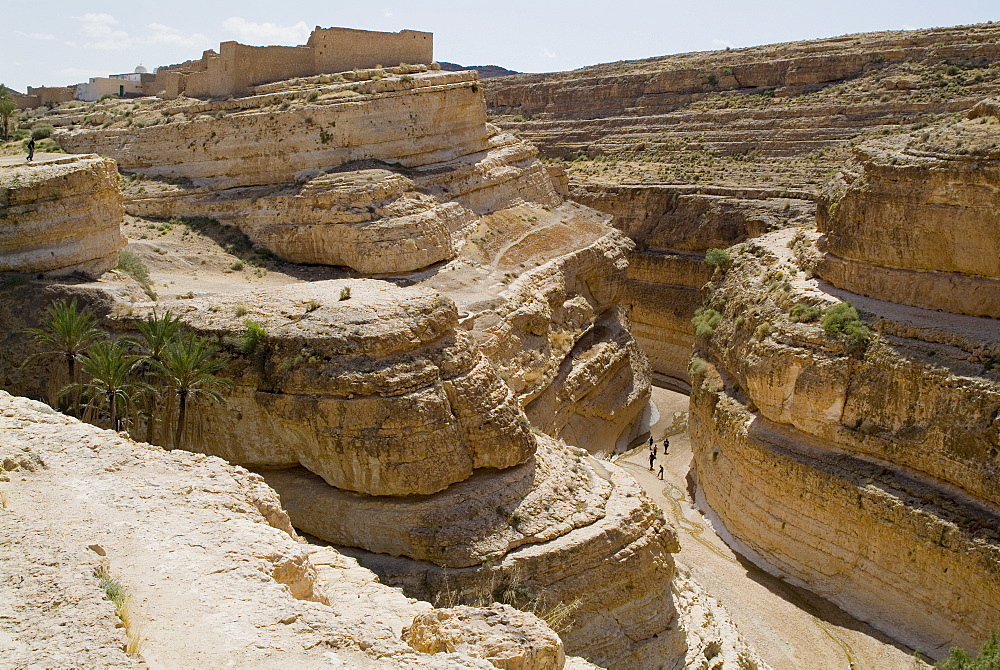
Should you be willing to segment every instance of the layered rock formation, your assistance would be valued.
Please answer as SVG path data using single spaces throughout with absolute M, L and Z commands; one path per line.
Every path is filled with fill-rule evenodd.
M 119 229 L 123 214 L 122 196 L 118 186 L 118 176 L 114 161 L 96 156 L 40 156 L 37 162 L 0 165 L 0 271 L 62 276 L 78 273 L 97 277 L 117 264 L 119 250 L 126 242 Z
M 535 162 L 535 149 L 485 123 L 485 112 L 474 73 L 416 72 L 383 79 L 374 74 L 362 83 L 295 88 L 295 83 L 269 86 L 268 92 L 227 102 L 162 104 L 162 118 L 178 121 L 135 128 L 75 128 L 59 136 L 70 151 L 92 150 L 117 158 L 123 170 L 174 184 L 156 184 L 129 200 L 129 213 L 145 216 L 204 215 L 239 226 L 256 242 L 292 262 L 345 265 L 364 273 L 408 272 L 454 257 L 468 227 L 481 215 L 519 198 L 553 206 L 560 201 L 544 168 Z
M 1000 614 L 1000 498 L 996 496 L 1000 381 L 994 364 L 1000 357 L 997 320 L 944 314 L 851 294 L 835 288 L 801 269 L 802 252 L 814 244 L 815 234 L 784 229 L 739 245 L 731 269 L 710 291 L 706 310 L 699 318 L 703 335 L 694 364 L 691 425 L 699 494 L 744 551 L 781 576 L 804 585 L 907 644 L 938 658 L 954 643 L 972 650 L 987 636 Z M 825 315 L 824 328 L 815 321 L 844 299 L 858 308 L 862 321 L 840 306 L 840 320 Z
M 1000 56 L 996 40 L 1000 30 L 994 23 L 974 26 L 848 35 L 834 38 L 710 52 L 692 53 L 599 65 L 568 72 L 495 78 L 483 83 L 493 119 L 540 147 L 543 155 L 554 158 L 603 157 L 607 163 L 571 165 L 577 180 L 617 182 L 734 183 L 765 187 L 774 181 L 789 189 L 820 186 L 839 146 L 865 130 L 921 122 L 941 113 L 966 109 L 999 86 L 994 64 Z
M 632 479 L 587 453 L 605 453 L 640 430 L 649 392 L 649 364 L 630 334 L 623 298 L 629 238 L 608 226 L 608 215 L 563 199 L 533 148 L 484 123 L 485 108 L 472 75 L 416 72 L 395 77 L 368 73 L 362 83 L 288 82 L 262 87 L 249 97 L 215 102 L 135 103 L 131 123 L 80 116 L 77 127 L 60 135 L 71 150 L 98 147 L 120 157 L 126 171 L 130 212 L 149 216 L 211 216 L 238 224 L 253 240 L 290 259 L 349 264 L 356 270 L 392 274 L 392 282 L 357 279 L 304 283 L 242 293 L 220 289 L 155 305 L 179 315 L 187 328 L 213 338 L 231 358 L 224 374 L 235 383 L 225 405 L 194 401 L 188 412 L 187 447 L 258 468 L 279 491 L 296 527 L 362 556 L 382 577 L 425 599 L 509 600 L 520 607 L 572 611 L 563 638 L 567 651 L 618 669 L 681 664 L 689 657 L 740 669 L 760 664 L 722 616 L 700 616 L 705 599 L 696 587 L 674 577 L 675 536 Z M 107 302 L 107 325 L 125 332 L 155 307 L 142 297 L 84 288 Z
M 722 248 L 810 218 L 814 210 L 809 194 L 716 187 L 697 188 L 684 186 L 616 186 L 576 185 L 571 196 L 577 201 L 613 215 L 613 223 L 636 243 L 628 257 L 628 282 L 624 294 L 630 305 L 631 332 L 648 356 L 657 384 L 688 391 L 688 366 L 694 342 L 691 318 L 701 301 L 700 288 L 711 278 L 715 268 L 704 262 L 706 250 Z
M 189 428 L 192 448 L 250 466 L 287 467 L 301 464 L 334 486 L 371 495 L 430 494 L 469 477 L 478 468 L 508 468 L 526 461 L 535 450 L 535 440 L 515 398 L 465 332 L 457 330 L 458 316 L 453 302 L 434 292 L 368 280 L 306 283 L 276 290 L 232 294 L 191 301 L 179 315 L 200 333 L 231 337 L 240 335 L 247 320 L 254 321 L 268 333 L 253 351 L 237 350 L 232 373 L 239 386 L 228 395 L 225 408 L 205 409 Z M 343 289 L 351 296 L 341 299 Z
M 1000 318 L 1000 214 L 996 206 L 1000 173 L 1000 102 L 994 100 L 979 102 L 964 121 L 933 126 L 890 141 L 872 141 L 856 149 L 856 160 L 830 188 L 818 211 L 817 223 L 824 235 L 826 255 L 821 268 L 823 276 L 840 288 L 892 302 L 957 313 Z
M 463 617 L 477 621 L 476 627 L 434 629 L 419 622 L 452 618 L 452 610 L 438 611 L 378 582 L 374 574 L 332 549 L 305 545 L 297 538 L 274 492 L 256 475 L 217 459 L 183 452 L 166 452 L 72 420 L 41 404 L 0 392 L 0 495 L 0 521 L 4 538 L 0 559 L 5 574 L 21 576 L 0 585 L 8 613 L 0 624 L 0 654 L 7 664 L 44 667 L 173 667 L 316 668 L 336 666 L 373 669 L 514 667 L 495 660 L 512 654 L 478 654 L 478 649 L 509 650 L 512 636 L 553 662 L 518 665 L 525 668 L 562 668 L 565 661 L 557 635 L 541 621 L 522 614 L 498 617 L 495 612 L 464 608 Z M 406 627 L 419 630 L 419 652 L 400 639 Z M 572 657 L 565 668 L 588 668 L 592 665 Z

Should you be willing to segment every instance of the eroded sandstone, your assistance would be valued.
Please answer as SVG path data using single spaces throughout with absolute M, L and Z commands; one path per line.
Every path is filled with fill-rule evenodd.
M 819 271 L 825 278 L 843 289 L 896 303 L 977 316 L 1000 317 L 1000 217 L 995 206 L 1000 175 L 1000 117 L 995 100 L 978 104 L 965 120 L 933 126 L 906 136 L 866 143 L 856 150 L 856 161 L 832 183 L 818 211 L 817 224 L 824 234 L 826 257 Z
M 98 276 L 117 265 L 119 249 L 127 243 L 119 229 L 124 211 L 115 161 L 95 156 L 61 156 L 45 155 L 30 163 L 19 162 L 0 165 L 0 271 L 63 277 L 77 272 L 93 277 Z
M 1000 385 L 989 361 L 1000 351 L 995 320 L 936 313 L 845 293 L 807 275 L 797 264 L 794 250 L 814 236 L 789 230 L 773 233 L 744 244 L 727 275 L 711 292 L 708 307 L 722 315 L 710 336 L 701 342 L 693 387 L 691 425 L 700 495 L 744 549 L 778 573 L 804 585 L 899 639 L 936 657 L 946 652 L 949 644 L 976 647 L 998 616 L 1000 559 L 996 415 L 1000 404 Z M 789 316 L 795 304 L 828 307 L 849 299 L 877 335 L 853 345 L 842 336 L 828 337 L 816 321 L 795 322 Z

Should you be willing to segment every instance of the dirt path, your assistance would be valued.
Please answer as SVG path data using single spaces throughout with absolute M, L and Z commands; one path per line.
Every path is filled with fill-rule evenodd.
M 894 643 L 876 630 L 808 591 L 791 586 L 764 572 L 733 551 L 723 542 L 693 505 L 686 482 L 691 463 L 691 448 L 686 426 L 688 400 L 685 395 L 654 387 L 653 398 L 661 417 L 651 430 L 658 444 L 665 434 L 671 434 L 668 454 L 659 454 L 653 471 L 649 470 L 648 452 L 644 445 L 615 460 L 637 479 L 679 533 L 682 548 L 676 559 L 691 570 L 693 577 L 728 609 L 741 632 L 775 670 L 896 670 L 908 670 L 929 667 L 913 658 L 911 650 Z M 665 470 L 663 482 L 655 476 L 661 463 Z

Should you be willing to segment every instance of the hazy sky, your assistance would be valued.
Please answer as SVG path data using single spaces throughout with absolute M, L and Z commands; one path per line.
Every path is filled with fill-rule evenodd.
M 69 85 L 96 76 L 132 71 L 140 62 L 151 71 L 157 66 L 200 57 L 202 51 L 229 39 L 255 45 L 304 43 L 313 26 L 338 26 L 387 31 L 407 28 L 435 33 L 435 58 L 470 65 L 498 64 L 518 71 L 537 72 L 566 70 L 597 63 L 687 52 L 834 36 L 854 32 L 958 25 L 1000 20 L 1000 0 L 776 0 L 768 3 L 745 0 L 642 1 L 638 0 L 555 2 L 477 2 L 446 0 L 423 2 L 312 0 L 277 1 L 273 0 L 169 0 L 130 2 L 119 0 L 52 0 L 25 8 L 6 24 L 0 46 L 0 82 L 23 92 L 27 85 Z

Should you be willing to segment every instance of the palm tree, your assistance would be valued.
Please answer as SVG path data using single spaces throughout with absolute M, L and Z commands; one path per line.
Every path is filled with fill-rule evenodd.
M 156 364 L 163 379 L 174 391 L 178 400 L 178 411 L 173 443 L 174 448 L 182 448 L 188 399 L 199 395 L 207 397 L 216 402 L 225 402 L 216 389 L 229 388 L 233 383 L 215 375 L 225 367 L 225 361 L 215 357 L 218 351 L 204 339 L 193 333 L 188 333 L 167 344 L 162 351 L 162 361 Z
M 103 332 L 97 327 L 97 320 L 89 307 L 78 308 L 75 296 L 72 300 L 61 299 L 53 302 L 46 309 L 47 318 L 43 322 L 41 328 L 28 329 L 27 332 L 33 335 L 36 343 L 49 349 L 28 358 L 23 365 L 27 365 L 39 356 L 50 355 L 63 356 L 67 367 L 69 385 L 78 385 L 79 381 L 76 362 L 81 353 L 95 340 L 103 336 Z M 64 394 L 50 393 L 50 401 L 55 402 Z M 75 407 L 78 403 L 78 395 L 74 394 L 71 405 Z
M 125 342 L 103 340 L 95 343 L 81 358 L 81 368 L 88 378 L 88 382 L 72 384 L 64 388 L 60 393 L 76 393 L 86 400 L 87 414 L 94 419 L 101 411 L 107 411 L 109 416 L 109 427 L 113 430 L 120 430 L 122 418 L 134 404 L 134 400 L 146 385 L 138 379 L 135 373 L 141 357 L 129 353 Z
M 163 361 L 163 352 L 168 345 L 178 339 L 180 333 L 181 323 L 180 319 L 168 311 L 159 316 L 154 309 L 154 313 L 136 324 L 141 337 L 136 343 L 142 354 L 146 357 L 141 363 L 145 373 L 150 376 L 159 376 L 159 366 Z M 155 409 L 158 392 L 154 386 L 150 386 L 146 394 L 145 413 L 147 422 L 146 429 L 146 443 L 152 443 L 155 423 Z
M 9 132 L 10 118 L 17 108 L 10 90 L 2 84 L 0 84 L 0 139 L 6 140 L 9 136 Z

